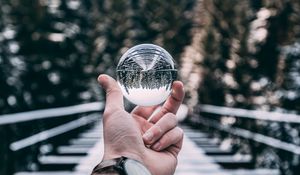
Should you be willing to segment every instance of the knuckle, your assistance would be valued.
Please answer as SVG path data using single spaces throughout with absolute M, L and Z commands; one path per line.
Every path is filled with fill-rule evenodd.
M 173 121 L 175 126 L 177 126 L 178 125 L 178 121 L 175 115 L 174 114 Z
M 115 94 L 119 94 L 122 93 L 118 90 L 120 89 L 115 88 L 109 88 L 106 92 L 107 95 Z
M 107 117 L 111 115 L 115 112 L 111 107 L 107 106 L 105 109 L 104 114 L 103 112 L 103 117 Z
M 168 114 L 169 112 L 168 113 L 169 110 L 165 108 L 167 107 L 162 107 L 161 111 L 163 115 L 164 114 Z
M 174 114 L 170 112 L 169 112 L 165 115 L 171 117 L 175 117 L 175 114 Z
M 179 135 L 181 139 L 184 137 L 184 132 L 182 128 L 178 127 L 176 128 Z
M 161 136 L 163 131 L 162 130 L 160 126 L 158 125 L 153 125 L 153 134 L 155 138 L 157 138 Z
M 161 145 L 166 145 L 171 142 L 171 139 L 169 135 L 163 135 L 165 136 L 161 139 L 159 140 L 161 141 L 159 141 Z

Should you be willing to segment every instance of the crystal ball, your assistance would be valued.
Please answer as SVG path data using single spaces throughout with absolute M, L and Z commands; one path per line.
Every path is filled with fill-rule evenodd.
M 121 57 L 117 66 L 117 81 L 126 99 L 135 104 L 141 106 L 151 106 L 160 104 L 165 101 L 171 92 L 171 87 L 173 82 L 177 76 L 177 71 L 175 63 L 172 57 L 166 50 L 159 46 L 151 44 L 141 44 L 135 46 L 131 48 Z

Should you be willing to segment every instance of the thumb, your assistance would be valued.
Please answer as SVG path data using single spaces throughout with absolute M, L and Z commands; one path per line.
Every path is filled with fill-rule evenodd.
M 107 75 L 103 74 L 102 74 L 98 77 L 98 81 L 101 86 L 102 86 L 106 93 L 106 102 L 105 111 L 107 112 L 111 112 L 119 110 L 124 110 L 123 97 L 123 95 L 119 86 L 115 80 L 111 77 Z

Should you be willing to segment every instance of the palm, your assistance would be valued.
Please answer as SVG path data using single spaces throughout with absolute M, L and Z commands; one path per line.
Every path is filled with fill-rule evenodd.
M 137 159 L 139 160 L 143 160 L 143 162 L 149 169 L 154 175 L 166 175 L 173 174 L 177 163 L 177 156 L 180 149 L 181 143 L 177 143 L 180 145 L 172 145 L 160 151 L 156 151 L 151 148 L 144 143 L 142 136 L 146 131 L 155 124 L 149 122 L 144 118 L 147 114 L 145 111 L 143 116 L 133 111 L 131 115 L 125 111 L 114 111 L 114 117 L 104 117 L 104 131 L 104 136 L 105 144 L 109 145 L 111 146 L 106 146 L 106 154 L 108 154 L 112 157 L 105 157 L 105 159 L 113 158 L 118 156 L 111 155 L 112 152 L 119 152 L 112 149 L 111 145 L 122 145 L 122 149 L 126 151 L 126 153 L 119 153 L 125 156 L 133 157 Z M 122 121 L 116 122 L 115 118 L 120 118 L 118 117 L 122 117 Z M 106 135 L 106 133 L 115 133 L 113 134 Z M 135 157 L 137 155 L 143 155 L 140 157 Z M 118 132 L 113 132 L 117 129 L 118 127 Z M 103 114 L 107 115 L 107 113 Z M 132 148 L 136 148 L 133 150 Z M 108 114 L 109 115 L 113 114 Z

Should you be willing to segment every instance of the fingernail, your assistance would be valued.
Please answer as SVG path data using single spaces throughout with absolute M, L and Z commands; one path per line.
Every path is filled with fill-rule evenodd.
M 153 133 L 151 131 L 147 131 L 143 136 L 144 139 L 149 142 L 151 141 L 153 137 Z
M 152 148 L 155 150 L 160 150 L 160 143 L 158 142 L 154 144 Z

